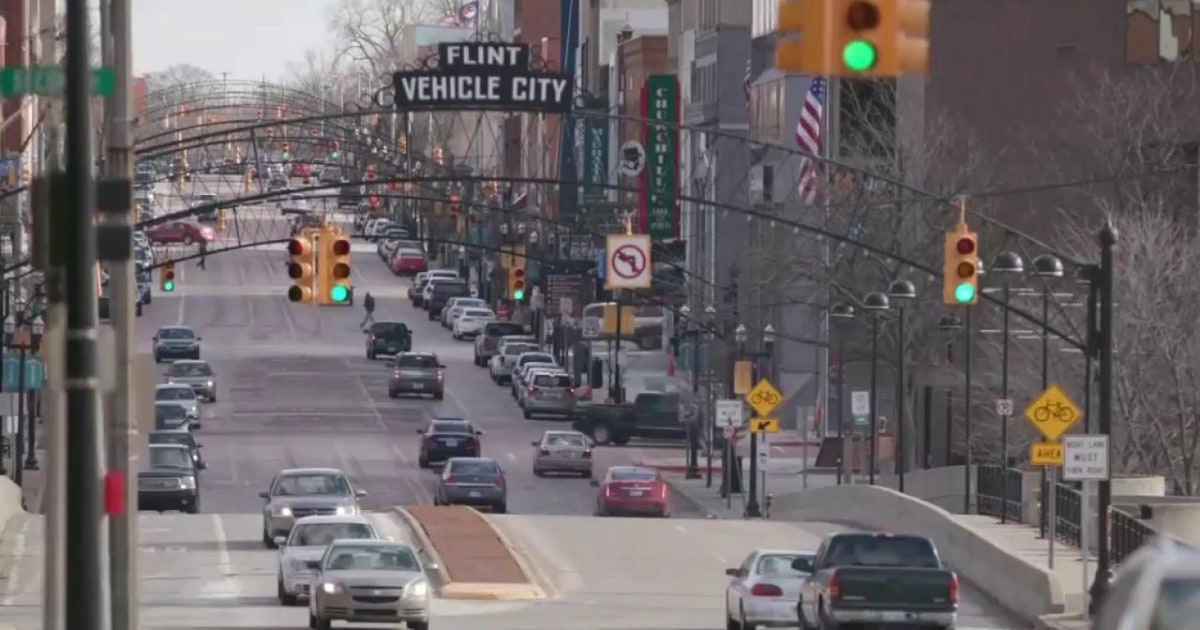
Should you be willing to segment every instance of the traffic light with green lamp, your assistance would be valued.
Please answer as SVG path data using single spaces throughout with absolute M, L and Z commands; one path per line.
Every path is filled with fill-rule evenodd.
M 508 271 L 509 290 L 508 295 L 514 302 L 523 303 L 526 297 L 525 263 L 524 259 L 518 259 L 514 257 L 512 264 Z
M 312 240 L 306 236 L 302 235 L 291 239 L 287 246 L 289 258 L 287 273 L 293 284 L 288 290 L 287 296 L 290 303 L 309 304 L 313 303 L 315 274 L 316 251 Z
M 349 305 L 351 298 L 350 278 L 351 274 L 351 244 L 349 238 L 336 229 L 326 229 L 321 231 L 319 238 L 320 253 L 318 259 L 320 270 L 319 278 L 320 292 L 318 303 L 322 305 Z
M 956 306 L 975 305 L 978 300 L 978 280 L 979 258 L 977 233 L 971 231 L 964 221 L 945 234 L 943 281 L 943 298 L 946 305 Z
M 160 270 L 159 276 L 160 282 L 160 290 L 165 293 L 170 293 L 174 291 L 176 287 L 176 275 L 173 261 L 164 264 Z

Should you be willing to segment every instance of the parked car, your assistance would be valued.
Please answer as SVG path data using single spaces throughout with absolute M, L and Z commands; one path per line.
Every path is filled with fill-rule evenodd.
M 449 299 L 444 307 L 440 317 L 442 327 L 448 329 L 452 329 L 453 322 L 454 318 L 461 314 L 463 310 L 469 307 L 478 308 L 487 308 L 487 302 L 481 299 L 472 297 L 457 297 Z
M 199 415 L 199 402 L 193 389 L 189 385 L 179 384 L 159 384 L 155 390 L 155 402 L 169 402 L 179 404 L 185 408 L 191 428 L 198 429 L 202 427 Z
M 188 448 L 192 456 L 195 468 L 199 471 L 207 470 L 207 465 L 203 458 L 201 451 L 203 445 L 197 442 L 193 434 L 184 428 L 174 430 L 154 430 L 149 435 L 149 444 L 162 444 L 181 445 Z
M 171 244 L 180 243 L 186 245 L 191 245 L 198 242 L 212 242 L 215 238 L 215 233 L 211 227 L 203 226 L 190 221 L 176 220 L 152 226 L 146 229 L 147 238 L 153 243 L 160 244 Z
M 507 510 L 507 485 L 503 470 L 495 459 L 475 457 L 456 457 L 448 460 L 440 477 L 434 499 L 435 505 L 465 505 L 490 508 L 493 513 L 504 514 Z
M 656 469 L 631 466 L 614 466 L 609 468 L 603 480 L 592 482 L 592 486 L 598 488 L 594 514 L 598 516 L 635 515 L 647 515 L 669 517 L 671 513 L 671 504 L 667 484 Z
M 510 335 L 522 335 L 524 331 L 524 326 L 518 323 L 510 322 L 489 322 L 484 328 L 481 334 L 476 337 L 474 345 L 474 361 L 476 366 L 486 367 L 492 357 L 497 352 L 500 339 Z
M 539 346 L 531 339 L 520 341 L 502 341 L 498 351 L 489 360 L 489 375 L 492 381 L 498 385 L 507 384 L 511 378 L 513 369 L 519 357 L 526 353 L 539 351 Z
M 575 392 L 572 379 L 569 374 L 561 371 L 547 371 L 533 374 L 519 402 L 525 419 L 531 419 L 536 415 L 552 415 L 570 418 L 574 411 L 576 404 Z
M 486 324 L 494 321 L 498 318 L 494 312 L 486 308 L 468 308 L 459 315 L 455 317 L 452 329 L 452 337 L 457 340 L 472 338 L 478 335 Z
M 391 258 L 391 268 L 393 273 L 397 275 L 412 274 L 427 271 L 428 267 L 428 261 L 424 252 L 419 250 L 408 248 L 400 247 L 396 249 Z

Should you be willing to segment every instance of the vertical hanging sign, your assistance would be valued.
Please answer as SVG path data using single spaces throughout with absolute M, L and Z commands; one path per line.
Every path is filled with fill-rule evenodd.
M 583 195 L 585 204 L 593 204 L 604 201 L 607 196 L 607 186 L 609 182 L 609 129 L 608 118 L 601 116 L 588 116 L 581 119 L 584 135 L 583 150 L 583 177 L 585 184 Z
M 652 240 L 659 241 L 677 238 L 679 226 L 678 192 L 680 88 L 675 75 L 650 75 L 643 86 L 641 97 L 641 114 L 648 121 L 643 124 L 642 137 L 646 155 L 646 166 L 641 177 L 640 193 L 641 199 L 640 219 L 642 232 L 651 236 Z

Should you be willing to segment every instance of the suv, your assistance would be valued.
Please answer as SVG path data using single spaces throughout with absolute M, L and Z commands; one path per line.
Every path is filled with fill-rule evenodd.
M 193 215 L 198 222 L 217 222 L 218 218 L 218 211 L 216 207 L 219 202 L 219 196 L 213 193 L 199 193 L 194 195 L 190 207 L 192 210 L 200 207 L 208 207 L 204 211 L 198 212 Z
M 456 279 L 452 280 L 447 279 L 434 282 L 432 291 L 430 291 L 430 299 L 428 307 L 428 319 L 433 320 L 439 317 L 442 309 L 450 298 L 455 297 L 470 297 L 470 291 L 466 283 L 461 280 Z
M 411 351 L 412 340 L 410 331 L 405 324 L 398 322 L 390 322 L 382 321 L 373 323 L 370 328 L 363 332 L 367 335 L 366 358 L 373 360 L 379 356 L 394 355 Z
M 497 352 L 499 341 L 502 337 L 512 335 L 520 335 L 524 333 L 524 325 L 512 322 L 490 322 L 484 326 L 483 331 L 476 338 L 474 344 L 474 362 L 476 366 L 486 367 L 490 358 Z
M 390 398 L 398 398 L 402 393 L 415 394 L 431 394 L 436 401 L 444 398 L 445 367 L 434 353 L 425 353 L 404 352 L 397 354 L 393 366 L 393 371 L 388 384 L 388 393 Z

